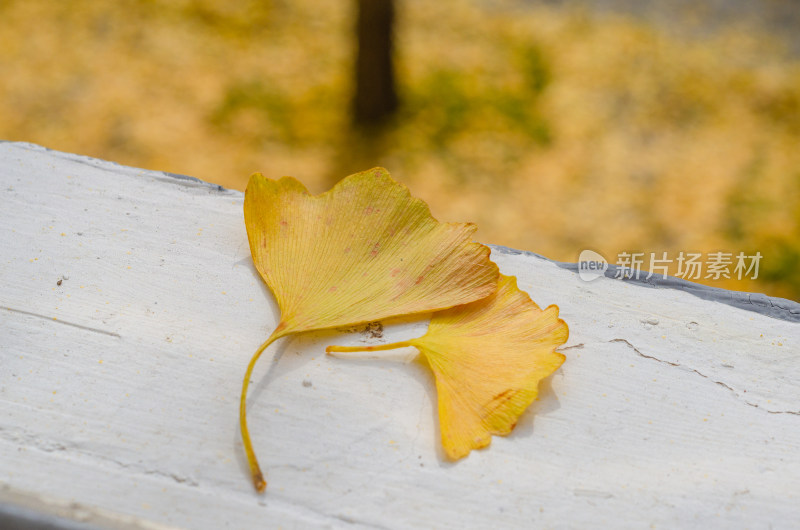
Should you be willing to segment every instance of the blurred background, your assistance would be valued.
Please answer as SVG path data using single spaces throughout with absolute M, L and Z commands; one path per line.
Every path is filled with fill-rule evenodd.
M 583 249 L 598 251 L 613 263 L 621 252 L 638 252 L 663 254 L 727 252 L 761 256 L 758 278 L 728 279 L 698 279 L 702 283 L 800 300 L 800 3 L 796 0 L 607 0 L 584 1 L 422 0 L 116 0 L 0 0 L 0 139 L 24 141 L 140 167 L 186 174 L 241 191 L 254 170 L 271 177 L 293 175 L 317 194 L 347 174 L 381 164 L 428 203 L 438 220 L 477 222 L 478 240 L 533 251 L 557 260 L 575 262 Z

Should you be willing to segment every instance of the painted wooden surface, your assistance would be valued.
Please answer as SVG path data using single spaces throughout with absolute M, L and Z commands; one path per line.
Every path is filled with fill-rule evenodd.
M 194 180 L 52 151 L 28 144 L 0 144 L 0 521 L 51 520 L 62 527 L 205 528 L 439 528 L 648 526 L 790 528 L 800 517 L 800 324 L 706 300 L 675 289 L 653 289 L 606 278 L 584 283 L 575 273 L 532 255 L 494 248 L 492 258 L 543 306 L 557 304 L 570 329 L 566 364 L 544 385 L 540 396 L 511 435 L 457 463 L 446 462 L 439 443 L 433 379 L 408 351 L 380 360 L 344 360 L 324 356 L 326 344 L 378 343 L 423 334 L 425 321 L 386 323 L 382 338 L 367 330 L 311 334 L 278 343 L 256 369 L 249 404 L 250 431 L 270 485 L 265 496 L 253 492 L 238 434 L 238 394 L 246 362 L 276 323 L 276 306 L 251 264 L 242 215 L 243 194 Z

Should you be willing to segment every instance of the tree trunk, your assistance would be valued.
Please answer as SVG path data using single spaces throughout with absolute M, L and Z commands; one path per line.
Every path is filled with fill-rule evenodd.
M 353 113 L 353 123 L 359 128 L 383 125 L 396 109 L 398 104 L 395 83 L 392 52 L 392 35 L 394 16 L 394 0 L 358 0 L 357 34 L 356 85 Z

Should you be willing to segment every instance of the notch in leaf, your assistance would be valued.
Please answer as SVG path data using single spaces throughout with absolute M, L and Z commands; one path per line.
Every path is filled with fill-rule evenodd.
M 552 373 L 564 362 L 565 356 L 554 350 L 568 340 L 568 326 L 558 316 L 558 306 L 552 305 L 542 311 L 526 293 L 517 287 L 516 278 L 500 275 L 497 292 L 484 299 L 433 314 L 426 335 L 406 341 L 382 345 L 353 347 L 329 346 L 327 352 L 352 352 L 386 350 L 413 345 L 420 351 L 435 375 L 442 440 L 446 454 L 453 459 L 460 459 L 471 451 L 490 445 L 492 435 L 505 435 L 511 432 L 520 416 L 537 397 L 539 382 Z
M 281 312 L 281 320 L 272 334 L 253 355 L 244 378 L 240 403 L 240 420 L 243 442 L 256 490 L 263 491 L 266 485 L 253 450 L 246 423 L 246 395 L 253 367 L 264 350 L 278 338 L 294 333 L 362 323 L 389 317 L 436 311 L 483 298 L 495 291 L 499 274 L 497 266 L 489 260 L 489 248 L 470 241 L 476 226 L 462 223 L 441 223 L 435 220 L 424 202 L 411 197 L 407 188 L 393 180 L 385 169 L 377 168 L 346 177 L 326 193 L 314 197 L 295 179 L 288 177 L 275 181 L 257 173 L 251 176 L 245 193 L 244 214 L 250 248 L 256 268 L 275 296 Z

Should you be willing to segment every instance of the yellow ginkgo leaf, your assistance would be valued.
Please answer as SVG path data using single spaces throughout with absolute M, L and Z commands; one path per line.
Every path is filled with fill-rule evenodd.
M 520 416 L 537 397 L 539 382 L 557 369 L 565 360 L 564 355 L 554 350 L 568 339 L 568 326 L 558 316 L 558 307 L 553 305 L 542 311 L 517 285 L 515 278 L 501 275 L 497 292 L 482 300 L 434 313 L 427 333 L 422 337 L 387 345 L 352 347 L 330 346 L 328 352 L 376 351 L 412 345 L 421 352 L 435 375 L 442 440 L 447 455 L 453 459 L 463 458 L 472 450 L 490 445 L 492 434 L 505 435 L 511 432 Z
M 489 248 L 470 241 L 476 226 L 464 223 L 439 223 L 431 215 L 428 207 L 423 201 L 411 197 L 407 188 L 393 180 L 385 169 L 377 168 L 344 178 L 329 192 L 314 197 L 294 178 L 283 178 L 275 182 L 258 174 L 252 176 L 247 187 L 244 207 L 245 221 L 252 255 L 257 269 L 276 297 L 281 313 L 278 332 L 288 333 L 368 322 L 395 315 L 420 313 L 449 307 L 482 298 L 494 291 L 498 276 L 497 266 L 488 260 Z
M 293 333 L 356 324 L 396 316 L 428 312 L 470 302 L 487 296 L 495 290 L 499 274 L 497 266 L 489 260 L 489 248 L 470 241 L 476 226 L 462 223 L 440 223 L 433 218 L 425 202 L 411 197 L 407 188 L 393 180 L 385 169 L 377 168 L 344 178 L 328 192 L 313 197 L 296 179 L 287 177 L 274 181 L 257 173 L 251 177 L 245 193 L 244 214 L 250 248 L 256 268 L 277 299 L 282 318 L 272 334 L 251 359 L 244 379 L 240 404 L 240 419 L 244 444 L 256 488 L 261 492 L 266 485 L 253 452 L 246 421 L 246 394 L 253 367 L 264 349 L 276 339 Z

